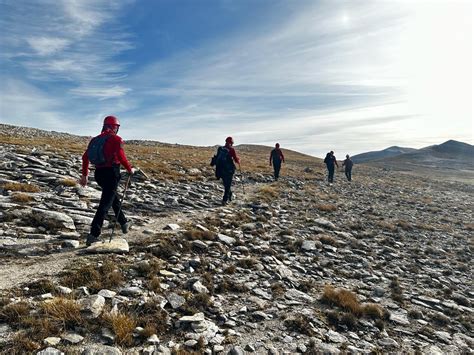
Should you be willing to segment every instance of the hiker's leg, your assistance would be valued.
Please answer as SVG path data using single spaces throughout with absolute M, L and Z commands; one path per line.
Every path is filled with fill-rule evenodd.
M 351 170 L 348 170 L 348 180 L 351 181 L 352 179 Z
M 123 225 L 128 222 L 123 212 L 123 208 L 124 207 L 120 208 L 120 198 L 117 192 L 118 186 L 121 178 L 119 168 L 117 168 L 114 172 L 116 180 L 116 185 L 114 191 L 114 197 L 112 205 L 117 222 L 121 225 Z M 119 212 L 120 209 L 120 214 Z
M 90 233 L 97 238 L 100 234 L 104 219 L 113 202 L 115 197 L 116 197 L 114 187 L 116 190 L 116 183 L 113 174 L 112 169 L 103 168 L 101 169 L 96 169 L 95 176 L 97 183 L 101 186 L 102 190 L 101 198 L 96 212 L 91 225 L 91 229 Z
M 333 168 L 331 169 L 329 169 L 329 174 L 328 179 L 331 184 L 333 182 L 334 174 L 335 169 Z
M 229 200 L 230 195 L 231 191 L 232 175 L 230 174 L 224 174 L 222 177 L 223 182 L 224 186 L 224 191 L 223 202 L 225 202 Z
M 278 164 L 274 164 L 275 174 L 275 180 L 278 180 L 281 167 L 281 163 L 276 163 Z

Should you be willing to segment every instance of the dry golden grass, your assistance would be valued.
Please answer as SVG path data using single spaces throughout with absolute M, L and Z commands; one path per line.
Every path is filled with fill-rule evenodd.
M 48 318 L 52 321 L 61 323 L 63 329 L 67 329 L 76 325 L 80 325 L 83 321 L 80 311 L 80 307 L 75 300 L 60 297 L 56 297 L 51 300 L 46 301 L 40 304 L 40 308 L 45 318 Z
M 184 232 L 184 236 L 189 240 L 207 240 L 212 241 L 216 239 L 216 234 L 209 231 L 205 231 L 193 228 Z
M 397 226 L 389 222 L 383 221 L 377 221 L 376 220 L 375 225 L 387 231 L 395 232 L 397 230 Z
M 399 227 L 404 230 L 406 230 L 408 231 L 413 229 L 413 226 L 411 224 L 404 220 L 398 220 L 396 224 Z
M 128 346 L 132 345 L 133 341 L 133 334 L 134 330 L 137 325 L 137 321 L 133 315 L 122 313 L 115 313 L 103 316 L 103 320 L 107 326 L 111 328 L 114 333 L 116 337 L 116 343 L 122 346 Z
M 31 192 L 35 193 L 40 191 L 40 188 L 37 186 L 32 184 L 22 183 L 4 183 L 0 185 L 0 188 L 11 191 L 24 192 Z
M 32 196 L 24 193 L 13 193 L 11 196 L 11 201 L 17 203 L 27 203 L 33 201 L 34 199 Z
M 15 326 L 19 325 L 21 320 L 29 315 L 31 308 L 29 304 L 23 301 L 19 302 L 5 305 L 0 311 L 0 322 L 8 323 L 9 324 Z
M 319 239 L 321 243 L 333 246 L 335 246 L 337 245 L 337 241 L 334 237 L 327 235 L 321 235 L 319 238 Z
M 114 262 L 110 260 L 106 260 L 102 266 L 98 267 L 91 264 L 80 266 L 79 268 L 66 271 L 62 276 L 61 280 L 62 284 L 71 288 L 76 288 L 82 286 L 86 286 L 96 291 L 105 288 L 113 288 L 119 286 L 124 282 L 124 278 L 120 270 L 116 268 Z
M 320 210 L 318 211 L 328 212 L 332 212 L 337 210 L 337 206 L 332 204 L 318 204 L 317 206 L 316 204 L 316 209 Z
M 330 305 L 334 305 L 340 307 L 345 310 L 358 317 L 366 316 L 375 319 L 379 319 L 383 318 L 384 314 L 383 309 L 379 306 L 375 304 L 360 304 L 357 298 L 356 294 L 348 290 L 342 289 L 336 289 L 330 285 L 326 285 L 324 289 L 323 295 L 321 301 Z
M 65 178 L 60 181 L 60 184 L 64 186 L 73 187 L 77 185 L 78 183 L 75 179 L 69 178 Z
M 270 185 L 265 185 L 258 188 L 257 194 L 258 198 L 266 202 L 269 202 L 274 200 L 279 196 L 280 192 L 279 190 L 279 186 L 278 186 L 274 184 Z
M 4 349 L 2 349 L 2 353 L 5 354 L 19 355 L 22 354 L 30 354 L 41 348 L 41 344 L 30 339 L 26 332 L 17 332 L 13 337 L 6 345 Z

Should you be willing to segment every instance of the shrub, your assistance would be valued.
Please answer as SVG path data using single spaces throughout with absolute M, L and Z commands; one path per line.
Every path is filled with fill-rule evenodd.
M 40 190 L 41 189 L 37 186 L 32 184 L 24 183 L 18 183 L 15 182 L 11 183 L 4 183 L 0 185 L 0 188 L 11 191 L 26 192 L 39 192 Z
M 82 317 L 80 311 L 80 306 L 73 300 L 68 299 L 60 297 L 53 298 L 54 299 L 41 303 L 40 308 L 44 316 L 56 322 L 61 322 L 63 329 L 71 328 L 71 327 L 82 324 Z
M 319 239 L 321 243 L 333 246 L 336 246 L 337 244 L 337 240 L 334 238 L 330 236 L 326 235 L 321 235 Z
M 337 210 L 337 206 L 332 204 L 318 204 L 317 206 L 316 204 L 316 209 L 320 210 L 318 211 L 328 212 L 332 212 Z
M 296 331 L 302 334 L 309 335 L 307 336 L 312 336 L 315 334 L 313 326 L 311 322 L 311 318 L 303 314 L 299 314 L 294 317 L 289 318 L 285 319 L 284 324 L 287 328 L 293 331 Z
M 184 236 L 189 240 L 207 240 L 211 241 L 215 240 L 215 234 L 209 231 L 204 231 L 197 229 L 191 229 L 184 232 Z
M 14 326 L 18 325 L 23 318 L 29 315 L 31 307 L 28 303 L 22 301 L 20 302 L 8 304 L 1 309 L 0 314 L 0 321 L 7 323 Z
M 60 184 L 64 186 L 73 187 L 77 185 L 77 181 L 75 179 L 69 178 L 65 178 L 61 180 L 60 179 Z
M 15 193 L 11 195 L 11 201 L 17 203 L 27 203 L 33 201 L 34 199 L 32 196 L 24 193 Z
M 103 319 L 107 325 L 111 328 L 114 333 L 116 337 L 116 343 L 122 346 L 128 346 L 132 345 L 133 339 L 133 334 L 134 330 L 137 325 L 137 321 L 132 315 L 123 313 L 111 313 L 104 316 Z

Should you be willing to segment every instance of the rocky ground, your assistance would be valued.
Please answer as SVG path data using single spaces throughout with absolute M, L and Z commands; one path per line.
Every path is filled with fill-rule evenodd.
M 132 231 L 123 236 L 119 227 L 111 244 L 107 243 L 111 228 L 104 228 L 104 242 L 85 249 L 83 242 L 101 193 L 93 181 L 87 188 L 78 187 L 80 156 L 76 153 L 58 155 L 55 151 L 54 134 L 50 133 L 51 144 L 35 147 L 4 142 L 0 147 L 0 288 L 2 295 L 0 306 L 0 348 L 3 353 L 77 354 L 298 353 L 474 353 L 473 326 L 472 240 L 474 188 L 472 184 L 453 183 L 397 174 L 382 169 L 354 167 L 354 182 L 347 182 L 339 171 L 334 185 L 326 185 L 319 161 L 309 159 L 306 166 L 284 167 L 281 181 L 273 183 L 268 171 L 248 172 L 236 182 L 234 202 L 224 207 L 219 205 L 222 189 L 209 168 L 183 167 L 185 173 L 177 181 L 135 176 L 126 197 L 123 210 L 133 223 Z

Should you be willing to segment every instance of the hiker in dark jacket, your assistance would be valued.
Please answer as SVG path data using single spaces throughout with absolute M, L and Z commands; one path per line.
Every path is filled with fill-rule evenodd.
M 122 210 L 120 210 L 120 202 L 117 194 L 117 190 L 121 176 L 120 175 L 120 165 L 124 166 L 130 175 L 136 171 L 130 164 L 127 159 L 124 151 L 122 138 L 117 135 L 120 125 L 118 119 L 113 116 L 105 117 L 101 134 L 93 139 L 89 144 L 88 148 L 82 156 L 82 176 L 80 180 L 80 184 L 85 187 L 87 185 L 89 169 L 89 156 L 88 152 L 92 141 L 98 137 L 104 137 L 102 149 L 105 163 L 95 165 L 95 179 L 102 190 L 100 202 L 92 222 L 90 232 L 87 237 L 86 244 L 88 246 L 95 242 L 100 241 L 101 228 L 105 217 L 111 206 L 124 234 L 128 232 L 129 228 L 129 224 Z
M 231 187 L 234 173 L 236 168 L 235 163 L 239 164 L 240 168 L 240 160 L 236 153 L 235 149 L 233 147 L 234 142 L 232 137 L 227 137 L 225 141 L 225 146 L 220 148 L 219 148 L 216 160 L 216 176 L 222 179 L 224 187 L 224 194 L 222 202 L 222 206 L 226 204 L 232 200 L 232 194 Z
M 281 165 L 284 161 L 284 156 L 280 148 L 280 144 L 276 143 L 274 148 L 271 152 L 269 160 L 269 164 L 271 167 L 273 163 L 274 173 L 274 177 L 275 181 L 278 180 L 281 167 Z
M 348 181 L 351 181 L 351 173 L 353 165 L 353 164 L 352 160 L 351 160 L 349 155 L 346 155 L 346 159 L 344 161 L 342 165 L 342 167 L 345 167 L 345 174 Z
M 332 151 L 328 153 L 327 154 L 324 160 L 325 165 L 326 164 L 328 171 L 328 183 L 333 183 L 334 177 L 335 168 L 336 166 L 338 167 L 337 159 L 336 158 L 333 151 Z

